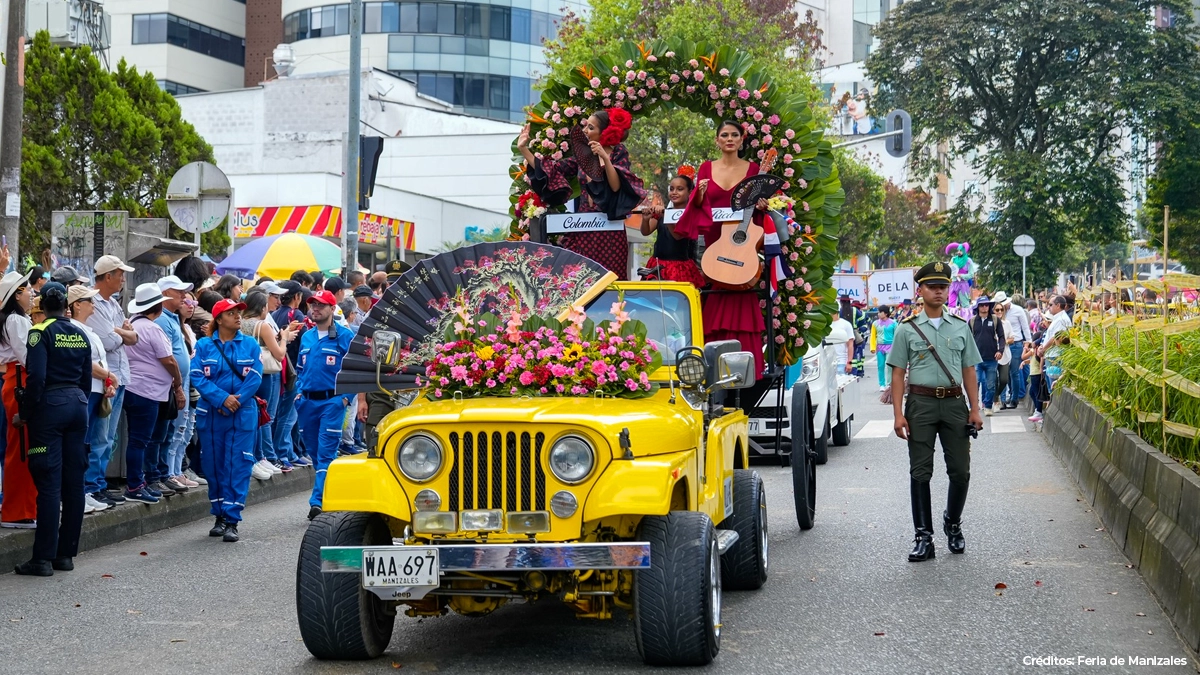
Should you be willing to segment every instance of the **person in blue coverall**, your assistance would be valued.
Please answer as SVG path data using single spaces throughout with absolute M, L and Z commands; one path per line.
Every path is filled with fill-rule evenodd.
M 201 447 L 201 462 L 207 480 L 211 511 L 217 520 L 208 534 L 228 542 L 239 541 L 238 527 L 249 489 L 259 417 L 254 395 L 263 380 L 259 346 L 253 338 L 243 335 L 240 331 L 244 303 L 223 299 L 215 304 L 212 311 L 214 318 L 209 330 L 210 336 L 198 341 L 192 361 L 191 381 L 201 398 L 196 408 L 196 431 Z
M 350 330 L 333 322 L 337 299 L 328 291 L 319 291 L 309 299 L 309 317 L 315 325 L 301 336 L 298 361 L 295 366 L 298 373 L 298 395 L 296 406 L 302 438 L 315 463 L 316 473 L 308 517 L 311 520 L 321 513 L 324 484 L 329 465 L 337 456 L 347 408 L 353 397 L 349 395 L 337 395 L 335 389 L 336 379 L 343 358 L 348 352 L 355 334 Z

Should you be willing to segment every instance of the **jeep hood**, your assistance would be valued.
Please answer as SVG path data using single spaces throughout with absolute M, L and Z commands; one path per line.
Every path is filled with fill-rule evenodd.
M 639 456 L 669 453 L 694 448 L 702 432 L 702 424 L 698 416 L 681 400 L 672 405 L 663 397 L 655 396 L 641 399 L 606 399 L 587 397 L 501 398 L 475 398 L 460 400 L 420 401 L 390 414 L 380 423 L 380 438 L 386 438 L 397 431 L 437 425 L 485 428 L 492 426 L 524 427 L 532 431 L 539 426 L 589 428 L 605 438 L 615 453 L 620 449 L 619 435 L 623 429 L 629 429 L 632 453 Z

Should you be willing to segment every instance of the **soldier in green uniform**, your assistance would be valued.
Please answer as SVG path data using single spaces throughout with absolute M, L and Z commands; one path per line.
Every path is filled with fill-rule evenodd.
M 366 393 L 358 396 L 358 418 L 365 423 L 364 438 L 369 448 L 374 448 L 376 441 L 375 428 L 384 417 L 396 408 L 390 396 L 378 391 Z M 389 287 L 399 280 L 402 274 L 410 269 L 411 265 L 399 259 L 395 259 L 388 262 L 384 268 L 387 278 L 387 286 Z
M 910 489 L 913 519 L 916 532 L 914 548 L 907 559 L 914 562 L 935 558 L 930 490 L 936 439 L 941 439 L 950 484 L 943 524 L 951 553 L 964 553 L 966 544 L 961 529 L 961 517 L 967 495 L 970 473 L 970 439 L 974 431 L 983 428 L 975 366 L 981 359 L 970 329 L 964 319 L 944 310 L 950 283 L 950 264 L 936 261 L 922 267 L 915 277 L 920 298 L 924 300 L 924 312 L 906 319 L 897 329 L 887 365 L 893 369 L 892 386 L 895 433 L 908 442 L 910 461 Z M 906 370 L 908 381 L 908 400 L 904 399 Z

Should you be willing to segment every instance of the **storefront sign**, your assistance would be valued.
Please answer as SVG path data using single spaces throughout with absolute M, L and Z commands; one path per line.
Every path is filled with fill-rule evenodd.
M 574 213 L 550 214 L 546 216 L 545 227 L 546 234 L 567 234 L 585 232 L 618 231 L 624 231 L 624 221 L 611 221 L 602 213 Z
M 307 206 L 243 207 L 236 208 L 233 232 L 235 238 L 254 238 L 289 233 L 294 233 L 340 239 L 342 227 L 342 213 L 339 207 L 328 205 Z M 360 211 L 359 218 L 359 243 L 384 246 L 389 233 L 396 238 L 394 246 L 398 249 L 413 249 L 415 244 L 415 227 L 412 222 L 386 217 Z

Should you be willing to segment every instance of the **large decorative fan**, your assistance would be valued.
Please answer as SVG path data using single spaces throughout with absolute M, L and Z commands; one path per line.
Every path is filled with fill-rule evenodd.
M 475 315 L 490 312 L 504 317 L 519 309 L 523 315 L 558 316 L 573 304 L 587 304 L 618 277 L 597 262 L 561 248 L 530 242 L 492 242 L 456 249 L 421 261 L 390 286 L 369 313 L 344 360 L 336 382 L 338 393 L 377 392 L 376 366 L 371 359 L 372 336 L 377 330 L 400 333 L 403 358 L 397 370 L 386 369 L 380 375 L 380 383 L 388 390 L 417 389 L 417 376 L 421 376 L 456 317 L 452 309 L 460 291 Z
M 606 175 L 599 159 L 592 150 L 588 139 L 581 124 L 575 124 L 570 127 L 568 137 L 572 155 L 576 160 L 581 171 L 593 181 L 606 181 Z

